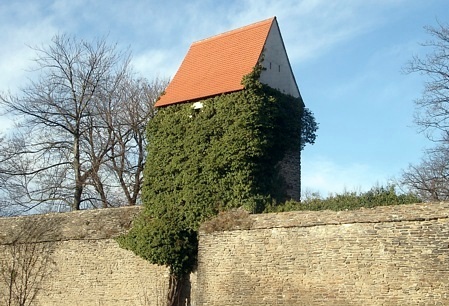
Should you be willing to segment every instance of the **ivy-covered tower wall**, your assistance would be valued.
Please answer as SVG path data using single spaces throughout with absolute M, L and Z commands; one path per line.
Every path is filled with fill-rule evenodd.
M 273 22 L 267 37 L 264 47 L 261 64 L 263 67 L 260 77 L 260 82 L 278 90 L 282 93 L 297 99 L 301 99 L 300 93 L 288 58 L 280 30 L 277 22 Z M 289 150 L 279 165 L 281 175 L 285 181 L 286 193 L 288 198 L 299 202 L 300 198 L 301 182 L 300 183 L 301 168 L 300 157 L 301 149 L 299 144 Z M 304 106 L 302 99 L 301 106 Z
M 178 207 L 181 202 L 189 213 L 200 209 L 203 216 L 214 216 L 220 209 L 242 206 L 253 212 L 262 212 L 267 204 L 280 203 L 290 199 L 299 200 L 300 188 L 300 151 L 302 100 L 283 93 L 259 82 L 260 70 L 256 70 L 244 78 L 245 89 L 239 91 L 197 101 L 202 104 L 201 108 L 194 107 L 193 103 L 182 103 L 159 108 L 158 113 L 148 126 L 149 153 L 145 175 L 148 188 L 144 189 L 145 204 L 170 203 Z
M 304 105 L 288 57 L 276 17 L 269 19 L 198 41 L 192 44 L 176 74 L 164 93 L 155 105 L 162 114 L 168 112 L 170 116 L 177 117 L 176 112 L 185 107 L 197 110 L 189 122 L 184 122 L 184 117 L 171 126 L 164 126 L 163 134 L 168 129 L 173 129 L 178 135 L 182 134 L 176 126 L 182 121 L 187 129 L 198 123 L 197 130 L 210 129 L 201 133 L 207 133 L 209 138 L 203 139 L 200 147 L 211 147 L 218 138 L 223 151 L 229 146 L 234 146 L 235 152 L 219 154 L 228 155 L 227 164 L 244 165 L 247 177 L 239 181 L 239 175 L 243 170 L 234 166 L 226 166 L 217 172 L 227 171 L 231 177 L 236 170 L 236 181 L 233 189 L 239 189 L 240 184 L 247 186 L 234 194 L 238 198 L 258 197 L 272 197 L 279 203 L 289 199 L 300 200 L 300 152 L 302 148 L 300 123 Z M 234 118 L 226 118 L 218 111 L 222 103 L 221 98 L 226 99 L 226 115 L 232 114 Z M 235 137 L 220 139 L 225 134 L 221 130 L 218 134 L 214 132 L 230 127 Z M 155 129 L 150 137 L 158 138 L 161 134 Z M 314 136 L 310 140 L 303 143 L 313 143 Z M 231 145 L 230 139 L 237 140 Z M 313 130 L 316 125 L 312 128 L 311 135 L 315 135 Z M 208 118 L 201 122 L 206 114 Z M 149 154 L 150 158 L 156 151 Z M 173 108 L 177 111 L 167 111 Z M 152 120 L 151 125 L 158 120 Z M 261 211 L 259 206 L 255 211 Z

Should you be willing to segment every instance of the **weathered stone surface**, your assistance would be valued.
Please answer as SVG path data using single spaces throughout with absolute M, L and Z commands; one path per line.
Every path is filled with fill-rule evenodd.
M 287 197 L 290 199 L 298 201 L 300 200 L 301 180 L 301 172 L 300 155 L 301 153 L 299 148 L 296 150 L 292 150 L 286 153 L 283 159 L 279 164 L 280 170 L 280 174 L 285 181 L 285 185 Z
M 198 270 L 192 276 L 192 305 L 292 305 L 446 305 L 449 298 L 449 203 L 435 203 L 384 207 L 340 212 L 292 212 L 275 214 L 251 215 L 239 212 L 221 220 L 226 226 L 209 227 L 200 233 Z M 168 282 L 166 268 L 153 265 L 118 246 L 113 238 L 129 229 L 133 218 L 140 211 L 139 207 L 121 208 L 13 218 L 0 218 L 0 264 L 11 259 L 11 242 L 26 243 L 51 244 L 51 256 L 55 270 L 41 285 L 42 289 L 37 296 L 37 306 L 108 305 L 116 306 L 139 305 L 163 305 Z M 16 235 L 30 228 L 29 224 L 37 224 L 37 235 Z M 6 288 L 0 278 L 0 294 L 4 294 Z
M 136 256 L 131 252 L 120 248 L 113 239 L 87 240 L 87 239 L 80 240 L 56 241 L 56 249 L 53 255 L 57 269 L 43 286 L 48 289 L 40 292 L 37 299 L 37 305 L 54 306 L 92 306 L 105 305 L 119 306 L 136 305 L 164 305 L 165 297 L 168 281 L 168 270 L 164 267 L 152 265 L 147 261 Z M 152 301 L 149 304 L 145 300 Z
M 449 205 L 445 203 L 380 207 L 355 211 L 333 212 L 294 212 L 274 214 L 244 216 L 250 228 L 244 229 L 240 228 L 201 234 L 199 248 L 198 289 L 196 297 L 197 305 L 391 305 L 445 305 L 449 299 Z
M 138 257 L 131 252 L 120 248 L 113 238 L 125 232 L 130 228 L 132 220 L 140 211 L 140 207 L 125 207 L 123 208 L 94 210 L 10 218 L 0 218 L 0 265 L 7 265 L 11 256 L 25 256 L 20 252 L 14 254 L 10 244 L 14 241 L 21 243 L 51 244 L 51 272 L 45 280 L 34 285 L 41 288 L 33 305 L 44 306 L 93 306 L 106 305 L 110 306 L 145 305 L 164 305 L 168 281 L 168 270 L 164 267 L 153 265 L 147 261 Z M 0 276 L 0 305 L 7 291 L 5 285 Z M 36 254 L 35 259 L 39 262 L 39 254 Z M 37 231 L 32 224 L 38 224 Z
M 13 239 L 17 238 L 17 235 L 26 224 L 35 223 L 39 223 L 48 228 L 40 237 L 36 237 L 36 241 L 50 241 L 81 240 L 86 239 L 90 240 L 112 238 L 124 233 L 131 227 L 132 221 L 141 210 L 141 206 L 131 206 L 127 207 L 90 210 L 84 210 L 65 213 L 54 213 L 6 218 L 0 218 L 0 245 L 11 243 Z

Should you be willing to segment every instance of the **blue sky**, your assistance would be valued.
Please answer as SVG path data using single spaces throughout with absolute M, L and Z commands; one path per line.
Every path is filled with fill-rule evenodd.
M 421 96 L 423 85 L 422 76 L 402 74 L 401 69 L 413 55 L 423 55 L 429 51 L 418 44 L 429 38 L 423 27 L 449 22 L 449 1 L 445 0 L 279 0 L 173 1 L 138 0 L 130 1 L 100 0 L 20 1 L 0 1 L 0 91 L 16 92 L 27 83 L 34 53 L 30 46 L 48 45 L 54 35 L 65 33 L 89 40 L 107 35 L 109 43 L 117 43 L 120 48 L 132 50 L 134 70 L 148 79 L 173 76 L 192 42 L 261 20 L 276 16 L 299 88 L 307 107 L 313 111 L 320 127 L 316 144 L 305 148 L 302 157 L 302 191 L 319 191 L 322 195 L 349 190 L 367 190 L 377 184 L 384 185 L 400 175 L 401 171 L 411 163 L 418 163 L 425 148 L 431 145 L 413 124 L 414 100 Z M 9 123 L 2 118 L 0 128 L 5 129 Z

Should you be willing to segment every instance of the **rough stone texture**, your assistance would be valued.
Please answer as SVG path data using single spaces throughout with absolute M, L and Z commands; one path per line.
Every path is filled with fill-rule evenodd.
M 92 240 L 112 238 L 124 233 L 131 227 L 132 220 L 141 210 L 140 206 L 127 207 L 77 211 L 66 213 L 55 213 L 7 218 L 0 218 L 0 245 L 11 243 L 13 238 L 17 238 L 16 235 L 26 224 L 39 223 L 46 226 L 51 227 L 40 236 L 36 238 L 36 242 L 49 241 L 80 240 L 87 239 Z
M 301 188 L 300 183 L 301 170 L 300 159 L 300 151 L 299 149 L 296 151 L 290 151 L 286 153 L 284 159 L 279 163 L 280 171 L 280 175 L 284 178 L 285 182 L 286 193 L 289 199 L 300 201 L 300 192 Z
M 51 244 L 51 266 L 52 272 L 43 282 L 36 284 L 42 288 L 37 296 L 35 305 L 56 306 L 93 306 L 106 305 L 110 306 L 143 305 L 164 305 L 165 297 L 168 281 L 168 272 L 166 268 L 149 264 L 148 262 L 136 256 L 131 252 L 120 248 L 113 238 L 129 229 L 132 219 L 139 211 L 140 207 L 128 207 L 117 209 L 108 209 L 12 218 L 0 218 L 0 263 L 6 264 L 11 256 L 10 244 L 14 239 L 20 243 L 31 239 L 38 244 Z M 29 230 L 29 224 L 38 224 L 43 230 L 29 238 L 23 229 Z M 4 283 L 0 277 L 0 300 L 4 297 L 6 289 Z
M 441 203 L 382 207 L 342 212 L 297 212 L 274 214 L 241 216 L 249 220 L 235 220 L 236 228 L 227 231 L 203 232 L 200 236 L 197 292 L 195 298 L 197 305 L 356 305 L 448 305 L 449 295 L 449 204 Z
M 85 306 L 112 305 L 116 306 L 127 305 L 164 305 L 166 288 L 168 277 L 167 270 L 163 267 L 151 265 L 146 261 L 136 256 L 132 252 L 119 248 L 116 242 L 110 238 L 103 240 L 83 240 L 58 242 L 54 254 L 57 270 L 46 285 L 47 290 L 43 290 L 38 296 L 37 305 L 60 305 Z
M 448 305 L 449 295 L 449 203 L 435 203 L 384 207 L 341 212 L 295 212 L 259 215 L 249 215 L 243 211 L 234 211 L 230 217 L 220 216 L 216 227 L 212 222 L 200 232 L 199 259 L 197 272 L 191 275 L 192 306 L 225 305 Z M 163 305 L 168 282 L 167 268 L 152 265 L 118 246 L 113 238 L 127 230 L 140 207 L 133 207 L 14 218 L 0 218 L 0 265 L 11 260 L 11 242 L 50 246 L 52 273 L 42 284 L 35 305 L 40 306 Z M 0 302 L 6 289 L 0 277 Z M 41 229 L 27 238 L 26 232 L 36 228 Z

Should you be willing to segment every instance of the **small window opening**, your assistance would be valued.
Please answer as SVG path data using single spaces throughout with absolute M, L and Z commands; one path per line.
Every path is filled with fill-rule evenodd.
M 192 108 L 195 110 L 197 110 L 203 108 L 203 103 L 201 102 L 196 102 L 192 104 Z

